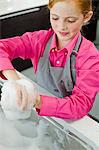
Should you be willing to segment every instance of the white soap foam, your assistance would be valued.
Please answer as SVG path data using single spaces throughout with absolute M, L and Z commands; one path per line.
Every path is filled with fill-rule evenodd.
M 2 91 L 1 101 L 1 105 L 7 119 L 12 120 L 21 119 L 25 119 L 30 117 L 31 115 L 32 104 L 29 103 L 27 106 L 27 108 L 23 111 L 20 109 L 18 107 L 16 103 L 16 99 L 17 95 L 16 88 L 15 83 L 16 85 L 15 81 L 7 81 L 6 81 L 3 86 Z M 34 86 L 30 81 L 23 79 L 19 80 L 18 80 L 16 81 L 18 85 L 19 84 L 25 87 L 28 93 L 29 99 L 30 101 L 34 100 L 37 94 L 37 91 Z

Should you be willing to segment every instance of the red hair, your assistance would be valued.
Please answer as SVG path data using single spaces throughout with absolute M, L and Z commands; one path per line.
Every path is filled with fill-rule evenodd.
M 92 0 L 49 0 L 48 8 L 51 9 L 55 3 L 60 2 L 66 2 L 64 1 L 68 2 L 72 1 L 76 3 L 79 9 L 81 10 L 82 14 L 86 15 L 89 11 L 92 11 Z

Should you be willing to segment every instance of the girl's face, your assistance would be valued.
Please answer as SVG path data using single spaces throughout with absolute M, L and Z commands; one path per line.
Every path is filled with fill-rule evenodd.
M 74 2 L 70 2 L 66 3 L 65 1 L 61 2 L 58 2 L 54 4 L 54 5 L 50 10 L 50 20 L 52 28 L 56 34 L 58 39 L 58 40 L 68 42 L 80 31 L 82 26 L 84 22 L 84 18 L 83 14 L 82 14 L 80 9 L 78 8 L 77 7 Z

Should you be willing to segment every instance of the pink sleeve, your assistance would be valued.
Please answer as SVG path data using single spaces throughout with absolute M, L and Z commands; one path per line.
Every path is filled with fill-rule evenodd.
M 16 58 L 20 57 L 24 59 L 32 59 L 32 62 L 36 62 L 37 64 L 37 60 L 41 53 L 43 45 L 42 47 L 43 44 L 44 46 L 44 42 L 48 33 L 48 31 L 46 30 L 39 30 L 41 31 L 29 32 L 28 32 L 22 35 L 23 36 L 18 36 L 14 37 L 1 40 L 0 41 L 0 72 L 1 70 L 10 69 L 14 69 L 12 65 L 11 60 L 15 59 Z
M 42 106 L 39 113 L 42 117 L 42 115 L 45 116 L 50 116 L 59 117 L 65 119 L 70 119 L 75 120 L 80 118 L 86 115 L 87 115 L 91 108 L 92 108 L 96 92 L 96 90 L 93 83 L 93 87 L 91 86 L 88 87 L 88 85 L 83 83 L 80 83 L 84 85 L 82 86 L 87 86 L 86 89 L 87 90 L 89 91 L 84 91 L 79 87 L 75 86 L 75 88 L 74 88 L 71 96 L 70 97 L 60 98 L 45 96 L 41 96 L 42 102 Z M 97 79 L 98 83 L 99 85 L 99 82 Z M 99 77 L 99 74 L 98 75 Z M 99 86 L 98 87 L 99 89 Z
M 93 98 L 87 96 L 82 90 L 76 87 L 75 88 L 73 91 L 73 94 L 69 97 L 68 97 L 61 99 L 63 98 L 58 98 L 46 96 L 41 96 L 42 102 L 42 106 L 40 110 L 39 115 L 44 116 L 52 116 L 61 118 L 65 119 L 69 119 L 74 120 L 79 119 L 84 116 L 88 114 L 88 113 L 92 107 L 94 100 L 95 99 L 91 99 Z
M 25 58 L 26 56 L 26 48 L 29 54 L 29 50 L 31 49 L 31 46 L 30 46 L 28 38 L 30 37 L 29 33 L 27 34 L 22 35 L 24 36 L 18 37 L 19 36 L 15 37 L 6 39 L 0 40 L 0 70 L 10 69 L 14 69 L 13 68 L 11 61 L 12 60 L 15 58 L 20 57 L 21 57 Z
M 79 59 L 79 67 L 77 67 L 76 84 L 73 89 L 71 97 L 59 98 L 47 96 L 41 96 L 42 104 L 42 106 L 39 113 L 42 117 L 42 115 L 47 116 L 53 116 L 62 118 L 67 119 L 75 120 L 80 118 L 88 114 L 88 113 L 91 109 L 93 105 L 97 91 L 99 91 L 99 55 L 98 51 L 94 53 L 96 54 L 90 57 L 87 56 L 89 55 L 84 56 L 85 61 Z M 91 54 L 89 50 L 90 56 L 93 52 Z

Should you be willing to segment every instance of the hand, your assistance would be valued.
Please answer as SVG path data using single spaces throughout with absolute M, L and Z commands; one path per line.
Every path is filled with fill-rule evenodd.
M 40 109 L 42 104 L 41 98 L 40 95 L 37 95 L 37 96 L 33 104 L 33 107 Z
M 5 108 L 9 108 L 11 109 L 16 107 L 22 110 L 29 109 L 30 109 L 30 106 L 31 108 L 37 96 L 37 91 L 32 83 L 25 79 L 19 79 L 21 80 L 12 81 L 8 81 L 5 83 L 4 84 L 3 89 L 2 87 L 1 101 L 4 108 L 7 107 Z M 12 99 L 12 94 L 14 97 L 14 99 Z
M 28 107 L 32 107 L 37 95 L 37 91 L 33 84 L 27 80 L 23 79 L 25 80 L 18 80 L 16 81 L 17 85 L 17 96 L 18 94 L 16 101 L 18 106 L 23 110 L 27 109 Z

